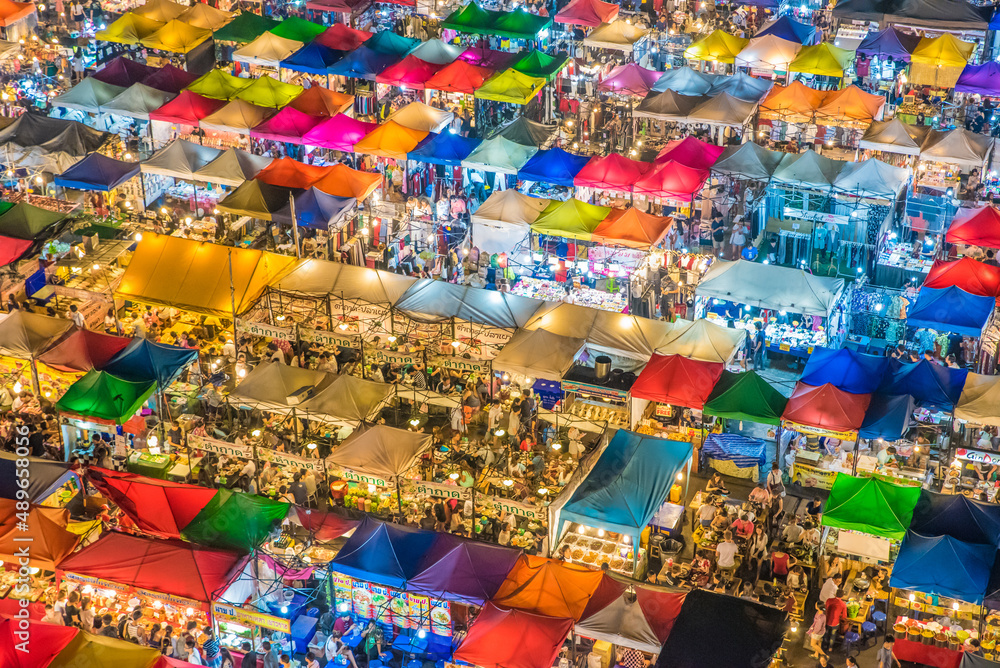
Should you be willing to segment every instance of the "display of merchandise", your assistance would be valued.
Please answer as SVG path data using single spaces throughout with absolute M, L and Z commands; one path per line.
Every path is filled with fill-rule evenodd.
M 771 322 L 765 329 L 765 342 L 768 347 L 774 347 L 809 348 L 827 345 L 827 333 L 821 326 L 817 329 L 811 330 L 790 324 L 783 324 L 776 322 Z
M 929 271 L 933 263 L 933 257 L 927 253 L 933 250 L 933 246 L 925 245 L 919 257 L 913 257 L 913 246 L 909 244 L 888 242 L 880 251 L 878 259 L 878 264 L 924 273 Z
M 565 411 L 573 415 L 595 422 L 605 421 L 611 424 L 623 427 L 629 427 L 629 416 L 626 407 L 602 402 L 592 401 L 578 398 L 565 407 Z
M 625 295 L 619 292 L 613 293 L 604 292 L 583 286 L 574 288 L 571 284 L 550 280 L 525 277 L 512 287 L 511 293 L 516 295 L 549 301 L 560 301 L 613 312 L 623 312 L 627 305 Z
M 576 533 L 568 533 L 562 543 L 570 547 L 569 557 L 571 562 L 580 563 L 595 567 L 607 561 L 610 569 L 616 572 L 627 575 L 632 575 L 633 552 L 629 537 L 611 532 L 604 532 L 586 528 L 581 526 Z M 641 564 L 645 557 L 645 550 L 640 547 L 638 560 Z M 587 535 L 594 532 L 596 536 Z

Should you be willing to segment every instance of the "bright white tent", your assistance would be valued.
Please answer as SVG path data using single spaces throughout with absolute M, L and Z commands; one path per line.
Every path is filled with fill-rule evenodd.
M 797 313 L 824 317 L 828 316 L 845 288 L 845 280 L 813 275 L 801 270 L 740 260 L 735 262 L 719 261 L 712 265 L 696 289 L 696 296 L 721 299 L 762 308 L 783 309 Z
M 586 343 L 583 339 L 560 336 L 543 330 L 519 330 L 504 346 L 491 363 L 494 370 L 560 382 L 573 366 L 576 357 Z

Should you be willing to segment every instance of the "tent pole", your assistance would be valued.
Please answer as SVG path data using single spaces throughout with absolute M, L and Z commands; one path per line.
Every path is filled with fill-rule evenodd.
M 289 191 L 289 203 L 292 222 L 293 240 L 295 247 L 295 255 L 297 259 L 301 259 L 301 251 L 298 226 L 297 222 L 294 198 L 292 191 Z
M 237 327 L 237 315 L 235 301 L 235 289 L 233 277 L 232 247 L 227 252 L 229 268 L 230 296 L 232 319 L 232 326 L 234 341 L 234 348 L 236 353 L 237 363 L 239 359 L 239 341 Z M 234 382 L 238 382 L 237 378 Z
M 396 488 L 398 510 L 400 515 L 399 523 L 400 521 L 401 525 L 404 521 L 404 516 L 401 498 L 401 482 L 400 477 L 398 474 L 396 477 Z
M 294 443 L 298 450 L 299 444 L 299 437 L 298 422 L 296 410 L 294 406 L 291 409 L 292 425 L 293 429 Z

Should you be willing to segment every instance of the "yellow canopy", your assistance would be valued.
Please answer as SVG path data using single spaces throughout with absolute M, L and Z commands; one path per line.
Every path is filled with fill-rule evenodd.
M 959 40 L 953 34 L 945 33 L 934 39 L 923 37 L 911 56 L 911 63 L 931 65 L 941 67 L 965 67 L 975 48 L 975 44 Z
M 304 91 L 304 87 L 293 84 L 281 82 L 271 76 L 262 76 L 236 94 L 234 98 L 243 100 L 262 107 L 275 108 L 281 108 L 288 104 Z
M 715 30 L 705 38 L 693 44 L 684 51 L 684 58 L 705 61 L 727 63 L 734 63 L 736 55 L 740 53 L 749 43 L 749 39 L 740 38 L 729 34 L 721 30 Z
M 532 77 L 510 68 L 503 72 L 496 74 L 485 82 L 474 94 L 475 98 L 521 105 L 527 104 L 541 89 L 547 81 L 543 78 Z
M 390 120 L 380 125 L 354 145 L 354 153 L 365 154 L 405 160 L 408 152 L 413 150 L 429 133 L 425 131 L 411 129 Z
M 132 11 L 136 14 L 146 18 L 166 23 L 172 20 L 176 19 L 189 8 L 171 0 L 150 0 L 144 4 L 137 7 Z
M 96 33 L 96 38 L 102 41 L 133 45 L 137 44 L 141 40 L 151 35 L 163 27 L 165 23 L 147 18 L 130 12 L 125 14 L 111 24 L 107 28 Z
M 141 44 L 149 48 L 181 54 L 187 53 L 208 39 L 212 34 L 211 30 L 193 26 L 174 19 L 151 35 L 140 40 Z
M 824 76 L 843 77 L 845 67 L 854 59 L 855 51 L 839 48 L 827 43 L 822 43 L 815 45 L 803 47 L 795 58 L 789 65 L 788 71 Z
M 218 9 L 200 1 L 195 3 L 177 18 L 182 21 L 198 28 L 210 29 L 214 31 L 219 29 L 229 23 L 234 17 L 234 13 Z
M 270 283 L 281 278 L 297 262 L 294 258 L 256 250 L 229 247 L 146 232 L 140 241 L 115 293 L 117 297 L 147 304 L 168 306 L 203 314 L 232 318 L 234 305 L 237 315 L 251 308 Z

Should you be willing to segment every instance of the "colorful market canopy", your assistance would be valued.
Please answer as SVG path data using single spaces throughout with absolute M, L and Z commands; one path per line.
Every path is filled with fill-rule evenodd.
M 70 516 L 68 509 L 42 506 L 32 504 L 25 510 L 25 502 L 11 499 L 0 499 L 0 559 L 7 563 L 11 562 L 52 571 L 56 570 L 58 564 L 73 552 L 80 537 L 66 529 Z M 30 549 L 26 551 L 22 549 L 26 543 L 30 543 Z M 20 560 L 26 558 L 27 564 Z
M 614 67 L 611 71 L 600 83 L 598 87 L 599 91 L 620 94 L 626 94 L 638 97 L 645 97 L 652 89 L 655 84 L 664 74 L 658 71 L 644 68 L 635 63 L 628 63 Z
M 462 59 L 458 59 L 441 69 L 425 82 L 425 88 L 447 92 L 457 93 L 472 94 L 478 89 L 494 74 L 494 70 L 472 64 Z
M 693 169 L 673 160 L 668 160 L 656 166 L 634 184 L 633 191 L 637 194 L 644 194 L 648 196 L 679 199 L 685 201 L 690 200 L 695 194 L 701 190 L 709 176 L 708 170 Z
M 621 647 L 628 647 L 653 654 L 657 654 L 668 637 L 687 594 L 683 592 L 669 592 L 642 585 L 627 589 L 623 588 L 622 594 L 606 606 L 581 619 L 575 626 L 576 634 L 597 640 L 602 640 Z
M 788 71 L 810 74 L 821 76 L 842 77 L 845 69 L 854 58 L 856 52 L 834 46 L 826 42 L 820 44 L 803 47 L 796 57 L 789 65 Z
M 177 17 L 181 21 L 196 27 L 216 31 L 220 29 L 233 20 L 234 12 L 224 11 L 202 2 L 196 2 L 192 6 Z
M 561 382 L 563 378 L 573 367 L 576 357 L 583 347 L 586 341 L 550 333 L 543 330 L 517 330 L 492 361 L 493 368 L 509 373 Z
M 356 473 L 377 476 L 387 479 L 397 479 L 416 465 L 420 458 L 432 445 L 431 436 L 383 425 L 376 425 L 369 428 L 355 431 L 332 451 L 327 460 L 327 465 L 348 469 Z
M 828 92 L 824 97 L 823 102 L 816 110 L 818 117 L 843 121 L 845 120 L 870 123 L 881 114 L 886 99 L 882 96 L 865 92 L 857 86 L 852 85 L 840 90 Z
M 242 90 L 254 83 L 255 79 L 237 77 L 220 69 L 214 69 L 199 78 L 186 89 L 191 92 L 205 97 L 222 100 L 231 100 Z
M 305 89 L 302 93 L 289 103 L 289 106 L 307 114 L 328 117 L 332 117 L 338 114 L 343 113 L 354 106 L 354 96 L 337 92 L 321 86 L 313 86 Z
M 775 35 L 757 36 L 751 39 L 747 47 L 736 56 L 735 63 L 736 67 L 745 67 L 753 69 L 766 69 L 782 71 L 787 71 L 788 66 L 795 58 L 801 48 L 801 43 L 781 38 Z
M 413 150 L 428 136 L 428 132 L 411 129 L 391 120 L 380 125 L 354 145 L 354 152 L 361 154 L 367 154 L 381 157 L 405 160 L 408 152 Z
M 281 82 L 271 76 L 262 76 L 237 92 L 235 98 L 262 107 L 278 109 L 287 105 L 305 90 L 300 86 Z
M 215 31 L 214 36 L 215 41 L 242 43 L 243 44 L 251 42 L 265 32 L 270 30 L 279 25 L 280 21 L 248 11 L 243 11 L 222 28 Z
M 428 141 L 423 142 L 415 149 L 407 154 L 407 159 L 432 164 L 459 166 L 479 144 L 480 140 L 466 137 L 448 132 L 444 132 L 430 136 Z
M 164 26 L 164 22 L 153 20 L 128 11 L 105 28 L 107 29 L 97 31 L 95 37 L 99 41 L 132 45 L 138 44 L 143 39 L 151 35 Z
M 400 87 L 405 89 L 409 88 L 419 90 L 423 89 L 426 81 L 432 77 L 445 66 L 424 61 L 411 54 L 400 61 L 386 68 L 376 76 L 376 81 L 381 84 Z
M 921 39 L 919 36 L 904 32 L 895 26 L 889 26 L 878 32 L 870 32 L 857 48 L 857 53 L 882 59 L 892 58 L 897 61 L 910 62 L 910 55 L 917 47 Z
M 382 185 L 382 176 L 378 173 L 372 173 L 355 170 L 343 164 L 338 164 L 333 166 L 329 173 L 314 185 L 328 194 L 344 197 L 353 197 L 360 201 L 365 199 Z
M 131 642 L 100 635 L 93 635 L 78 629 L 76 634 L 65 647 L 50 663 L 46 664 L 47 668 L 81 668 L 85 666 L 95 666 L 104 665 L 144 667 L 152 665 L 160 655 L 158 651 L 152 648 L 139 646 Z
M 354 426 L 360 423 L 372 421 L 374 415 L 396 390 L 393 385 L 366 380 L 348 375 L 339 375 L 334 378 L 332 382 L 300 405 L 301 409 L 307 413 L 314 420 L 322 423 Z
M 972 132 L 960 127 L 946 132 L 930 130 L 924 143 L 921 148 L 920 158 L 929 161 L 954 164 L 971 169 L 982 167 L 992 147 L 992 137 Z
M 290 200 L 300 189 L 281 185 L 273 185 L 261 180 L 255 179 L 242 184 L 223 199 L 218 202 L 217 208 L 222 211 L 240 216 L 248 216 L 262 220 L 271 220 L 272 214 L 284 208 Z
M 134 84 L 143 82 L 159 69 L 135 61 L 123 56 L 118 56 L 107 63 L 93 75 L 93 78 L 104 83 L 126 88 Z
M 588 27 L 594 27 L 614 21 L 618 17 L 619 5 L 599 0 L 572 0 L 554 16 L 554 21 L 558 23 Z
M 961 41 L 950 33 L 946 32 L 935 38 L 923 37 L 912 52 L 910 60 L 911 64 L 924 64 L 939 67 L 957 67 L 964 68 L 975 50 L 975 43 Z
M 199 123 L 200 129 L 248 135 L 252 129 L 260 124 L 273 114 L 273 109 L 257 105 L 241 100 L 233 100 L 215 112 L 203 118 Z
M 339 197 L 325 193 L 315 188 L 309 188 L 295 197 L 294 219 L 297 224 L 304 227 L 316 229 L 328 229 L 339 225 L 356 206 L 356 200 L 352 197 Z M 272 221 L 280 223 L 291 224 L 293 220 L 291 205 L 290 203 L 272 215 Z
M 409 52 L 409 54 L 422 61 L 442 66 L 450 63 L 457 59 L 465 49 L 461 46 L 445 42 L 439 39 L 430 39 L 420 43 Z
M 408 288 L 405 294 L 396 302 L 395 307 L 410 317 L 422 322 L 442 322 L 453 318 L 491 327 L 513 330 L 524 326 L 541 306 L 542 301 L 506 293 L 489 291 L 485 294 L 477 288 L 421 278 Z
M 688 359 L 679 355 L 668 355 L 654 354 L 633 385 L 631 393 L 634 397 L 666 404 L 701 410 L 726 366 L 722 363 L 702 362 Z
M 904 123 L 897 116 L 888 121 L 873 121 L 859 142 L 859 147 L 865 149 L 890 152 L 907 155 L 919 155 L 921 147 L 929 131 L 928 126 L 917 126 Z
M 721 92 L 700 104 L 690 111 L 684 122 L 689 123 L 702 123 L 711 125 L 741 128 L 747 127 L 751 117 L 756 111 L 756 102 L 739 99 L 726 92 Z
M 589 157 L 569 153 L 558 147 L 538 152 L 527 161 L 518 171 L 518 179 L 523 180 L 534 181 L 570 187 L 574 186 L 574 178 L 589 161 Z
M 170 21 L 158 30 L 150 35 L 139 40 L 140 44 L 151 49 L 165 51 L 173 53 L 186 54 L 212 37 L 212 30 L 193 26 L 175 19 Z
M 847 164 L 842 161 L 831 159 L 817 153 L 810 148 L 801 153 L 786 155 L 772 176 L 774 182 L 800 188 L 811 188 L 821 190 L 831 187 L 838 176 Z
M 215 599 L 222 592 L 242 565 L 243 557 L 236 552 L 193 545 L 182 541 L 147 538 L 113 532 L 104 534 L 97 540 L 63 561 L 60 568 L 63 572 L 98 578 L 120 584 L 183 597 L 205 604 Z
M 913 416 L 917 404 L 910 395 L 899 395 L 893 396 L 876 393 L 872 395 L 871 401 L 866 411 L 864 420 L 858 434 L 860 438 L 875 439 L 883 439 L 889 441 L 894 441 L 903 437 L 916 422 Z
M 717 29 L 704 38 L 694 43 L 684 51 L 684 57 L 690 60 L 699 60 L 711 62 L 734 63 L 736 55 L 748 45 L 749 39 L 739 38 Z
M 807 360 L 800 380 L 807 385 L 818 386 L 829 384 L 842 391 L 854 394 L 868 394 L 875 392 L 888 365 L 888 357 L 864 354 L 848 349 L 835 349 L 820 347 L 815 347 Z
M 314 23 L 310 22 L 295 16 L 284 19 L 277 25 L 268 31 L 276 36 L 304 43 L 310 42 L 321 34 L 326 31 L 327 27 Z
M 44 668 L 50 665 L 55 657 L 66 648 L 81 631 L 77 628 L 41 622 L 34 620 L 20 620 L 11 618 L 0 620 L 0 664 L 12 668 Z M 25 632 L 31 640 L 30 653 L 17 648 L 22 644 Z
M 266 497 L 238 492 L 222 488 L 215 495 L 181 531 L 184 540 L 202 545 L 248 553 L 259 547 L 267 538 L 274 526 L 284 520 L 290 508 L 290 503 L 277 501 Z
M 496 11 L 483 9 L 473 1 L 457 9 L 447 16 L 442 23 L 443 28 L 471 34 L 490 34 L 500 13 Z
M 153 120 L 184 125 L 197 126 L 202 119 L 216 112 L 226 104 L 224 100 L 205 97 L 192 92 L 188 90 L 184 90 L 175 98 L 157 109 L 150 112 L 149 117 Z
M 553 202 L 531 225 L 532 231 L 538 234 L 546 234 L 563 238 L 590 241 L 594 231 L 598 226 L 610 214 L 611 208 L 592 205 L 575 198 L 571 198 L 564 202 Z
M 515 174 L 539 150 L 532 146 L 526 146 L 501 136 L 496 136 L 480 143 L 461 164 L 466 168 L 508 174 Z
M 18 261 L 25 256 L 34 245 L 34 240 L 24 240 L 11 237 L 0 236 L 0 268 L 5 267 Z
M 741 71 L 731 76 L 725 76 L 717 78 L 710 92 L 714 95 L 722 92 L 726 92 L 740 100 L 758 102 L 767 95 L 773 84 L 769 79 L 757 78 Z
M 513 11 L 501 12 L 494 26 L 494 34 L 517 39 L 533 40 L 537 38 L 539 33 L 551 25 L 552 19 L 546 16 L 542 16 L 528 12 L 523 7 L 517 7 Z
M 329 67 L 345 56 L 344 52 L 335 50 L 317 43 L 315 41 L 304 46 L 296 52 L 281 60 L 279 67 L 290 70 L 323 75 L 327 74 Z
M 862 162 L 847 163 L 838 175 L 834 182 L 834 188 L 856 196 L 893 201 L 904 188 L 909 181 L 910 173 L 907 169 L 893 166 L 874 158 L 870 158 Z
M 965 543 L 948 535 L 930 537 L 911 531 L 907 532 L 894 563 L 889 586 L 981 604 L 986 593 L 996 552 L 996 546 Z
M 814 26 L 796 21 L 787 15 L 783 15 L 779 18 L 773 20 L 764 25 L 755 35 L 756 38 L 772 35 L 782 39 L 796 42 L 802 45 L 810 44 L 814 41 L 817 31 Z
M 960 398 L 968 371 L 964 369 L 954 369 L 923 359 L 914 363 L 904 363 L 897 360 L 891 360 L 883 377 L 878 391 L 885 394 L 894 395 L 909 394 L 922 406 L 939 408 L 943 410 L 951 410 Z
M 489 601 L 470 627 L 468 633 L 454 653 L 455 660 L 486 668 L 534 668 L 556 660 L 563 644 L 574 623 L 571 619 L 549 617 L 518 610 L 502 610 Z
M 925 327 L 940 332 L 945 332 L 978 338 L 995 308 L 995 298 L 970 294 L 955 286 L 938 289 L 924 287 L 920 289 L 916 302 L 907 312 L 907 326 L 917 328 Z
M 688 136 L 682 139 L 669 141 L 657 155 L 654 164 L 658 164 L 672 160 L 687 167 L 694 169 L 708 169 L 712 167 L 724 151 L 724 147 L 705 142 L 692 136 Z
M 143 173 L 158 174 L 184 180 L 196 180 L 195 175 L 197 171 L 217 158 L 220 154 L 219 149 L 198 144 L 181 139 L 176 139 L 141 164 L 141 169 Z
M 188 7 L 172 0 L 148 0 L 134 9 L 134 13 L 143 16 L 160 21 L 165 22 L 178 18 Z
M 1000 268 L 980 262 L 968 257 L 956 261 L 936 260 L 932 266 L 923 284 L 926 288 L 941 288 L 956 286 L 971 294 L 995 297 L 1000 297 Z
M 197 170 L 195 176 L 195 180 L 235 187 L 242 185 L 246 181 L 252 179 L 263 169 L 272 162 L 272 158 L 268 156 L 258 156 L 236 148 L 229 148 L 214 159 Z
M 746 334 L 743 330 L 732 329 L 716 324 L 709 320 L 702 318 L 679 326 L 668 334 L 659 345 L 656 352 L 661 355 L 678 355 L 691 360 L 705 362 L 729 364 L 746 339 Z
M 75 473 L 70 468 L 69 464 L 40 458 L 28 457 L 31 474 L 26 490 L 28 495 L 27 500 L 31 503 L 43 503 L 66 482 L 74 477 Z M 19 478 L 16 471 L 24 468 L 15 453 L 0 452 L 0 498 L 14 500 L 24 500 L 17 490 L 23 490 L 17 482 Z
M 353 153 L 355 144 L 359 142 L 378 127 L 376 123 L 370 123 L 358 120 L 346 114 L 337 114 L 318 124 L 303 136 L 304 144 Z
M 275 290 L 293 295 L 325 298 L 329 295 L 336 295 L 338 300 L 358 301 L 367 304 L 387 306 L 395 303 L 417 279 L 399 274 L 364 268 L 344 263 L 309 259 L 298 264 L 286 275 L 271 286 Z
M 266 67 L 277 68 L 281 62 L 303 47 L 303 42 L 280 37 L 270 32 L 265 32 L 253 41 L 234 51 L 231 58 L 236 62 L 241 62 L 251 65 Z
M 411 51 L 420 44 L 420 40 L 413 38 L 404 37 L 390 30 L 384 30 L 374 34 L 365 44 L 366 47 L 380 53 L 396 56 L 398 60 Z
M 617 153 L 612 153 L 604 157 L 594 156 L 578 173 L 574 179 L 574 185 L 578 187 L 589 187 L 598 190 L 612 190 L 626 192 L 630 192 L 633 184 L 637 181 L 653 167 L 650 163 L 633 160 Z
M 608 587 L 606 580 L 611 580 L 600 571 L 581 564 L 568 563 L 553 559 L 524 554 L 518 559 L 491 602 L 499 607 L 518 610 L 551 617 L 579 620 L 592 610 L 600 609 L 615 598 L 619 591 L 617 587 Z
M 795 81 L 787 86 L 775 85 L 761 104 L 761 111 L 768 114 L 772 114 L 782 118 L 809 119 L 821 105 L 825 97 L 823 92 L 809 87 L 799 81 Z
M 249 135 L 254 138 L 290 143 L 300 144 L 304 142 L 303 137 L 312 129 L 324 121 L 324 117 L 305 114 L 291 107 L 285 107 L 276 114 L 251 130 Z
M 562 536 L 567 521 L 631 536 L 637 546 L 640 534 L 669 495 L 677 474 L 689 465 L 693 452 L 691 443 L 649 437 L 619 429 L 614 435 L 590 471 L 558 512 L 559 524 L 556 534 Z
M 92 153 L 72 167 L 54 178 L 55 184 L 65 188 L 70 188 L 80 190 L 108 192 L 139 174 L 140 164 L 135 162 L 120 161 L 98 153 Z
M 893 540 L 901 540 L 905 535 L 921 493 L 921 487 L 898 485 L 874 477 L 860 478 L 841 473 L 836 476 L 820 523 L 825 526 L 856 531 Z
M 535 49 L 517 59 L 509 68 L 533 78 L 543 78 L 550 81 L 561 71 L 568 61 L 568 57 L 561 55 L 551 55 Z
M 605 219 L 600 222 L 592 234 L 592 241 L 605 245 L 612 246 L 618 245 L 640 249 L 649 249 L 656 245 L 665 236 L 673 222 L 673 218 L 662 216 L 657 216 L 643 212 L 633 207 L 625 209 L 613 209 Z
M 57 340 L 74 327 L 71 320 L 17 310 L 0 319 L 0 355 L 22 359 L 33 359 L 49 348 Z
M 76 109 L 90 113 L 99 113 L 104 105 L 110 102 L 125 90 L 124 88 L 105 83 L 93 78 L 86 78 L 68 91 L 52 99 L 52 105 L 65 108 Z
M 676 325 L 621 313 L 616 313 L 565 303 L 544 303 L 526 325 L 527 330 L 543 329 L 563 336 L 586 339 L 591 349 L 601 349 L 635 359 L 647 360 L 653 353 L 656 347 Z
M 784 155 L 782 152 L 768 150 L 753 142 L 746 142 L 736 147 L 727 147 L 711 168 L 713 174 L 729 176 L 731 178 L 767 181 L 777 168 Z
M 405 589 L 407 582 L 422 571 L 419 557 L 427 553 L 442 534 L 378 521 L 366 517 L 327 567 L 332 571 L 398 589 Z
M 141 120 L 150 120 L 150 113 L 157 110 L 178 95 L 172 93 L 168 93 L 137 82 L 131 86 L 102 107 L 102 111 Z
M 692 110 L 708 100 L 708 97 L 703 95 L 688 95 L 669 89 L 663 92 L 650 92 L 634 110 L 634 115 L 638 117 L 647 117 L 662 120 L 671 120 L 676 121 L 687 116 Z
M 783 421 L 815 433 L 850 434 L 857 431 L 863 423 L 866 410 L 871 400 L 871 394 L 851 394 L 838 389 L 833 385 L 828 383 L 820 386 L 811 386 L 799 381 L 789 399 L 782 417 Z
M 990 61 L 979 65 L 967 64 L 954 87 L 956 92 L 970 93 L 985 96 L 1000 96 L 1000 64 L 995 61 Z
M 105 365 L 103 370 L 125 380 L 138 382 L 151 379 L 155 380 L 160 388 L 166 388 L 175 380 L 186 366 L 198 358 L 197 350 L 159 343 L 140 338 L 134 338 L 128 346 Z
M 618 50 L 630 52 L 634 49 L 636 44 L 643 40 L 649 34 L 650 30 L 626 21 L 615 21 L 609 24 L 602 24 L 592 31 L 583 41 L 585 46 L 593 48 L 600 48 Z
M 724 371 L 705 403 L 703 411 L 705 415 L 711 415 L 734 420 L 745 420 L 758 423 L 778 425 L 788 400 L 754 371 L 739 373 Z
M 66 373 L 86 372 L 95 369 L 103 369 L 105 365 L 130 344 L 133 339 L 106 334 L 95 330 L 80 329 L 75 331 L 39 356 L 37 360 L 50 367 Z
M 73 383 L 55 405 L 60 412 L 124 425 L 135 414 L 156 389 L 156 383 L 152 380 L 133 382 L 116 377 L 105 371 L 91 370 L 82 378 Z
M 0 235 L 21 239 L 36 239 L 49 228 L 66 219 L 67 215 L 21 202 L 7 208 L 0 215 Z
M 502 127 L 487 138 L 501 137 L 524 146 L 541 148 L 558 130 L 558 126 L 546 125 L 529 119 L 521 114 L 515 120 Z
M 255 250 L 225 247 L 163 235 L 145 234 L 138 243 L 131 262 L 123 275 L 116 293 L 118 297 L 142 303 L 166 306 L 229 318 L 233 317 L 233 305 L 238 315 L 250 308 L 271 282 L 286 272 L 295 261 L 291 258 Z
M 311 44 L 324 46 L 342 52 L 352 50 L 359 47 L 372 37 L 372 32 L 352 28 L 343 23 L 335 23 L 314 39 Z
M 669 90 L 686 95 L 696 96 L 708 94 L 716 84 L 720 76 L 702 73 L 688 66 L 675 68 L 666 71 L 654 85 L 651 91 L 662 92 Z
M 435 108 L 420 101 L 414 101 L 390 114 L 386 120 L 395 122 L 407 128 L 420 131 L 431 132 L 443 132 L 455 118 L 454 112 L 447 111 Z
M 529 76 L 509 67 L 508 69 L 491 77 L 474 93 L 475 98 L 520 105 L 525 105 L 543 88 L 546 82 L 544 78 Z
M 946 234 L 946 242 L 954 244 L 961 244 L 991 248 L 1000 248 L 1000 210 L 992 206 L 986 206 L 978 209 L 963 209 L 953 220 Z
M 964 495 L 941 494 L 927 490 L 921 490 L 920 497 L 915 507 L 909 530 L 927 537 L 940 536 L 948 536 L 965 543 L 997 546 L 1000 542 L 1000 506 L 976 501 Z
M 551 200 L 524 195 L 515 189 L 509 189 L 500 191 L 494 191 L 486 200 L 471 216 L 471 223 L 476 224 L 493 224 L 500 223 L 515 225 L 527 226 L 534 222 L 547 207 L 551 204 Z
M 231 395 L 234 401 L 240 405 L 278 413 L 289 413 L 293 404 L 289 404 L 289 397 L 305 390 L 314 395 L 334 382 L 336 376 L 322 371 L 300 368 L 274 362 L 258 365 L 239 383 Z

